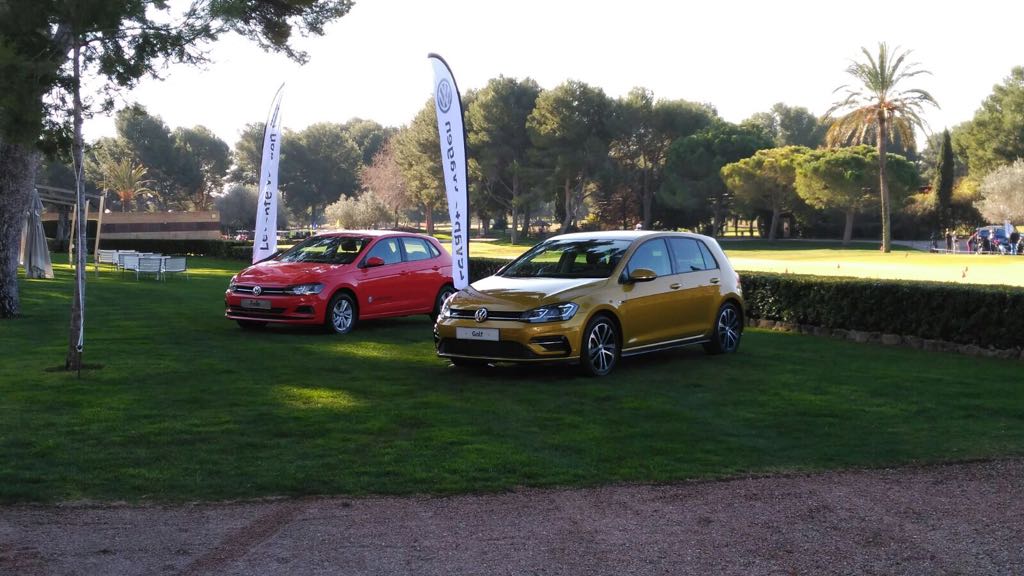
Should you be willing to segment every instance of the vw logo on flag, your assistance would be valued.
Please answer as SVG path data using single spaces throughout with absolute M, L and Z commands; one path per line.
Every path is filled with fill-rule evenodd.
M 474 317 L 477 323 L 481 323 L 486 321 L 488 317 L 488 310 L 485 308 L 481 308 L 476 311 Z
M 440 83 L 437 86 L 435 97 L 438 107 L 442 113 L 449 113 L 453 99 L 453 91 L 451 85 L 447 79 L 442 79 Z

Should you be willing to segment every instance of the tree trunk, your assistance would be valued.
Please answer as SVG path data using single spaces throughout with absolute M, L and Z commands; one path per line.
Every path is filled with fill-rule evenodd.
M 433 206 L 428 205 L 424 205 L 424 211 L 426 231 L 426 235 L 433 235 L 434 231 L 433 212 Z
M 774 241 L 777 236 L 777 230 L 779 218 L 779 212 L 780 212 L 778 208 L 773 208 L 772 211 L 771 221 L 769 227 L 769 241 Z
M 561 231 L 562 233 L 566 233 L 570 231 L 570 227 L 572 220 L 572 193 L 570 183 L 570 178 L 566 176 L 564 184 L 565 210 L 565 215 Z
M 887 128 L 884 110 L 880 110 L 878 114 L 879 123 L 877 148 L 879 156 L 879 168 L 882 221 L 882 244 L 881 249 L 883 253 L 891 253 L 891 239 L 890 200 L 886 166 L 887 161 L 886 152 Z
M 530 222 L 532 217 L 531 210 L 529 204 L 524 207 L 523 220 L 522 234 L 525 238 L 529 234 Z
M 644 168 L 643 172 L 642 193 L 642 225 L 645 230 L 651 229 L 652 219 L 652 214 L 653 194 L 650 190 L 650 172 L 648 168 Z
M 81 370 L 84 344 L 84 324 L 86 261 L 85 255 L 88 249 L 86 243 L 86 233 L 88 225 L 83 203 L 84 191 L 84 180 L 82 176 L 83 158 L 83 146 L 82 129 L 83 117 L 81 97 L 80 68 L 80 45 L 76 40 L 73 50 L 73 63 L 74 83 L 72 88 L 74 109 L 73 111 L 74 135 L 72 151 L 73 155 L 73 167 L 76 172 L 76 203 L 79 220 L 75 242 L 75 286 L 71 309 L 71 321 L 69 333 L 69 343 L 65 365 L 65 370 L 76 371 Z
M 36 170 L 40 160 L 39 152 L 27 146 L 13 144 L 0 140 L 0 319 L 10 319 L 20 315 L 20 302 L 18 288 L 18 257 L 22 232 L 31 193 L 34 186 Z
M 845 224 L 842 245 L 848 245 L 851 241 L 855 215 L 855 211 L 853 209 L 849 209 L 846 213 Z
M 518 202 L 519 188 L 519 176 L 517 172 L 513 172 L 512 176 L 511 197 L 510 208 L 511 206 L 511 218 L 510 241 L 513 245 L 517 244 L 518 236 L 518 228 L 517 228 L 519 220 Z

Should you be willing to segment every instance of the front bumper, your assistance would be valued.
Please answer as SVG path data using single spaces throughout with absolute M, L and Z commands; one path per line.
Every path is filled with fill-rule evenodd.
M 434 337 L 437 355 L 444 358 L 458 358 L 496 362 L 530 363 L 535 362 L 565 362 L 578 360 L 580 355 L 580 335 L 583 329 L 576 320 L 537 324 L 514 321 L 490 321 L 478 323 L 469 319 L 439 319 L 435 326 Z M 458 328 L 470 330 L 497 330 L 498 340 L 483 340 L 458 337 Z
M 326 305 L 319 295 L 279 295 L 259 297 L 238 294 L 227 291 L 225 295 L 225 318 L 232 320 L 243 320 L 306 325 L 323 323 Z M 248 306 L 243 306 L 243 301 L 256 300 L 262 302 L 269 302 L 269 308 L 256 308 Z

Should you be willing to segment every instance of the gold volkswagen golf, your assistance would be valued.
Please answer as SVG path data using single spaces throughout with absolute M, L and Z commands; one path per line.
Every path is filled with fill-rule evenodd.
M 715 239 L 691 233 L 639 231 L 611 231 L 560 235 L 541 242 L 491 276 L 476 282 L 449 298 L 442 307 L 434 330 L 437 354 L 460 366 L 499 362 L 576 362 L 588 375 L 603 376 L 611 372 L 621 357 L 692 344 L 702 344 L 709 354 L 728 353 L 738 350 L 744 324 L 744 306 L 739 278 Z

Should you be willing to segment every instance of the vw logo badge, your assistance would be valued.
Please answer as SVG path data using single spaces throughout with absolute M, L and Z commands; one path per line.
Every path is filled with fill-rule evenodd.
M 437 86 L 435 97 L 438 107 L 442 113 L 448 113 L 453 100 L 453 91 L 451 86 L 447 79 L 442 79 L 440 83 Z
M 261 286 L 257 285 L 255 286 L 254 286 L 252 291 L 253 295 L 258 296 L 262 293 L 262 289 Z
M 479 308 L 475 313 L 474 317 L 477 323 L 481 323 L 486 321 L 488 317 L 488 310 L 485 308 Z

